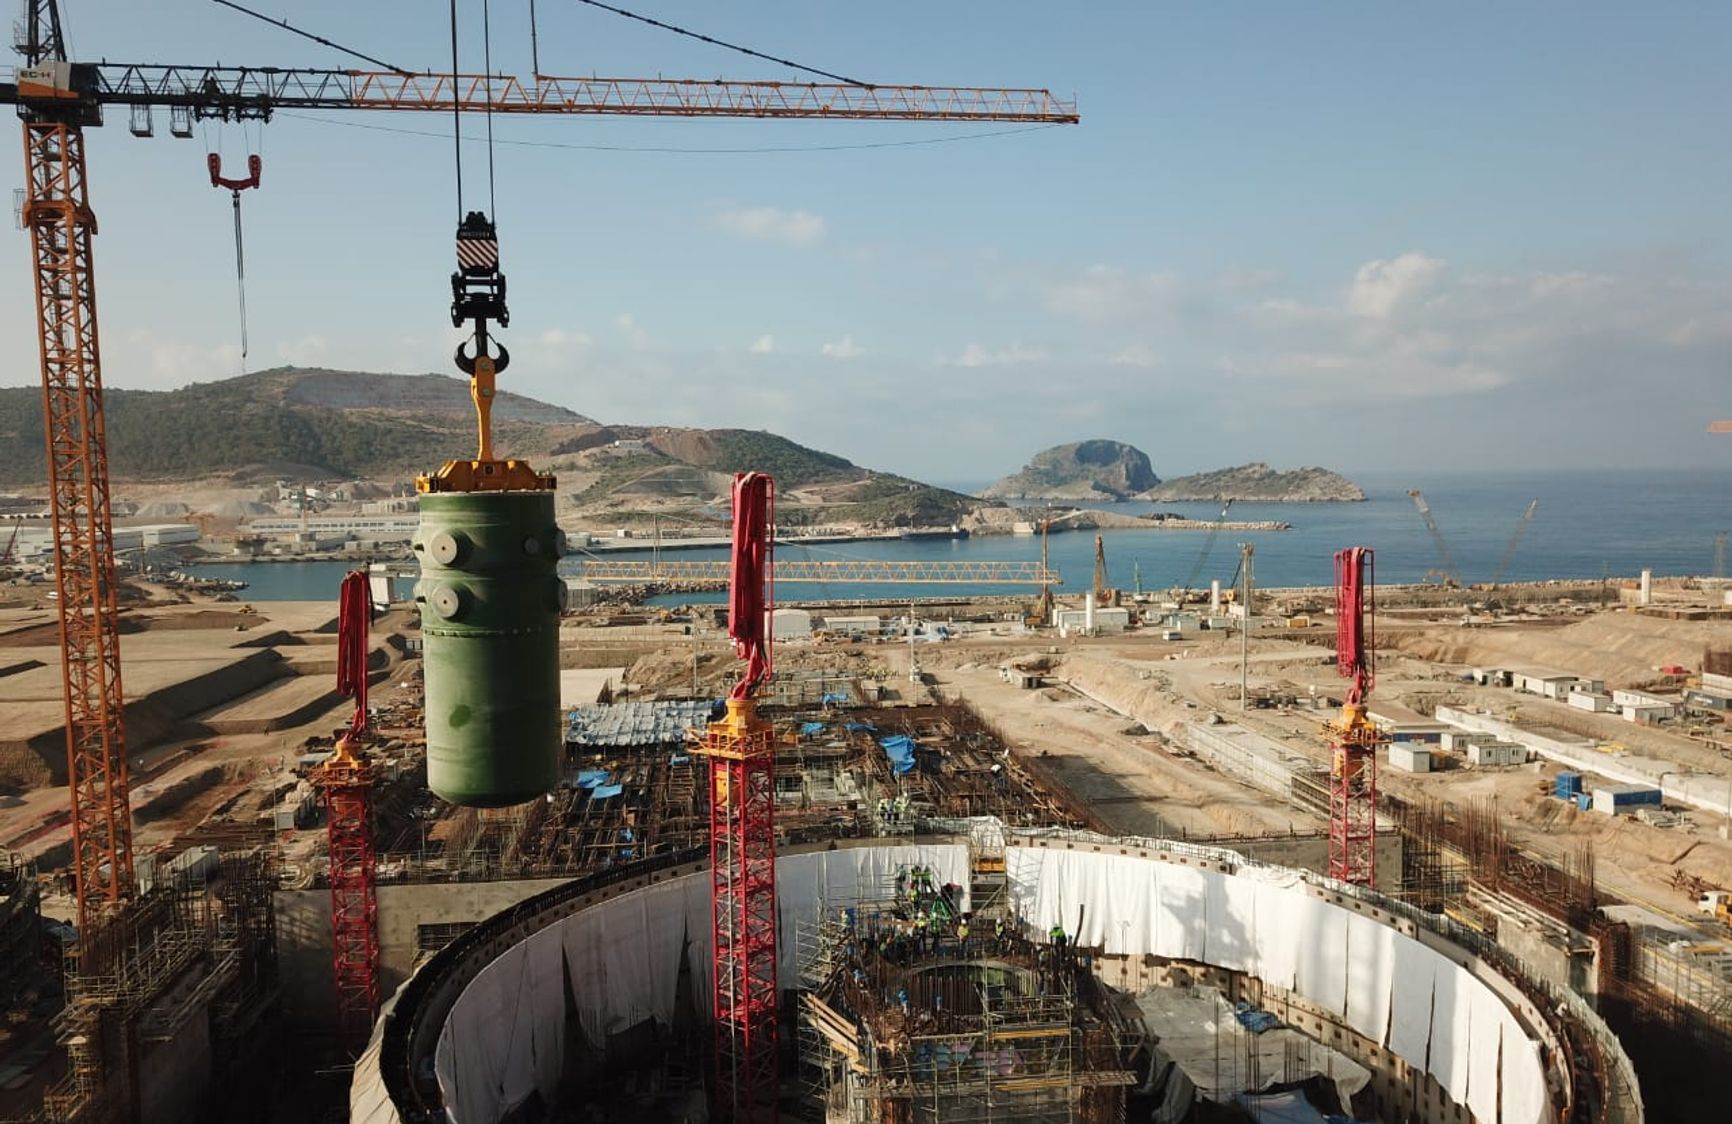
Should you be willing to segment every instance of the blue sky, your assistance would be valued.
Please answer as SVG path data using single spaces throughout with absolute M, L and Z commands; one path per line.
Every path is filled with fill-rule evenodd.
M 1352 469 L 1732 464 L 1732 439 L 1704 433 L 1708 419 L 1732 415 L 1732 265 L 1726 233 L 1732 157 L 1724 129 L 1732 7 L 1717 3 L 1307 4 L 752 3 L 637 0 L 645 13 L 872 82 L 1046 87 L 1080 102 L 1083 124 L 919 146 L 843 148 L 1004 130 L 941 124 L 496 118 L 495 150 L 498 216 L 513 313 L 507 386 L 612 422 L 763 427 L 877 466 L 938 480 L 988 480 L 1048 444 L 1102 435 L 1139 444 L 1164 476 L 1254 459 Z M 286 113 L 264 128 L 209 125 L 192 141 L 132 138 L 119 111 L 90 140 L 106 380 L 112 386 L 166 388 L 239 371 L 229 200 L 204 178 L 207 147 L 237 166 L 262 145 L 265 185 L 245 199 L 253 369 L 291 362 L 345 369 L 449 372 L 448 279 L 456 207 L 448 116 Z M 347 67 L 345 57 L 206 2 L 66 2 L 78 58 Z M 547 73 L 757 78 L 800 76 L 561 0 L 538 0 L 542 67 Z M 449 65 L 445 4 L 259 0 L 262 9 L 411 69 Z M 32 339 L 26 236 L 14 232 L 0 276 L 0 306 L 13 339 Z M 526 1 L 494 3 L 494 69 L 529 72 Z M 480 69 L 479 2 L 463 0 L 465 69 Z M 484 148 L 465 146 L 468 205 L 485 199 Z M 792 152 L 647 152 L 772 147 Z

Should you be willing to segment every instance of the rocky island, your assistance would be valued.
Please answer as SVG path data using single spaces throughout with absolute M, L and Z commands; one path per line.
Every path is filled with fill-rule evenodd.
M 1092 500 L 1117 501 L 1130 500 L 1160 483 L 1145 452 L 1121 442 L 1101 438 L 1051 447 L 1035 455 L 1023 469 L 992 484 L 978 494 L 984 499 Z
M 1365 493 L 1358 485 L 1338 473 L 1318 467 L 1303 467 L 1283 472 L 1275 470 L 1262 461 L 1245 465 L 1176 478 L 1146 490 L 1139 498 L 1159 502 L 1232 500 L 1238 502 L 1278 503 L 1355 502 L 1366 500 Z

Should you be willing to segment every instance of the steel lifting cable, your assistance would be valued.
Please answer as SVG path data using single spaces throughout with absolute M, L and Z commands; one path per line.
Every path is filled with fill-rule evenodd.
M 461 224 L 465 216 L 463 204 L 462 144 L 461 123 L 461 99 L 458 92 L 459 72 L 457 0 L 450 0 L 449 9 L 450 15 L 451 70 L 453 109 L 453 133 L 458 223 Z
M 497 224 L 498 218 L 495 194 L 493 117 L 491 84 L 492 78 L 491 55 L 490 0 L 483 0 L 484 62 L 486 108 L 485 113 L 489 198 L 489 215 Z

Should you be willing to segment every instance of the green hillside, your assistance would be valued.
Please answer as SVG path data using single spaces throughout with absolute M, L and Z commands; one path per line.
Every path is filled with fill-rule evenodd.
M 226 480 L 248 484 L 276 479 L 405 479 L 474 450 L 474 417 L 466 380 L 438 375 L 412 376 L 283 367 L 166 392 L 110 389 L 104 397 L 112 476 L 117 483 Z M 969 497 L 857 466 L 845 458 L 809 448 L 775 434 L 743 429 L 684 429 L 622 425 L 604 426 L 561 407 L 505 392 L 495 400 L 495 443 L 502 452 L 532 458 L 540 466 L 570 475 L 564 501 L 580 509 L 604 510 L 624 523 L 638 507 L 708 509 L 726 498 L 728 477 L 741 470 L 773 474 L 786 501 L 780 513 L 787 524 L 842 520 L 889 526 L 956 522 L 978 503 Z M 45 480 L 41 391 L 35 387 L 0 388 L 0 488 L 39 488 Z M 606 448 L 627 440 L 644 444 L 633 451 Z
M 281 368 L 166 392 L 111 389 L 104 396 L 112 476 L 116 479 L 149 481 L 277 474 L 340 477 L 401 474 L 437 466 L 434 462 L 467 452 L 473 445 L 474 421 L 465 381 L 438 375 L 406 376 Z M 0 388 L 0 485 L 38 484 L 45 478 L 41 391 L 34 387 Z M 501 395 L 495 413 L 500 441 L 515 452 L 539 453 L 578 427 L 594 428 L 588 418 L 513 395 Z

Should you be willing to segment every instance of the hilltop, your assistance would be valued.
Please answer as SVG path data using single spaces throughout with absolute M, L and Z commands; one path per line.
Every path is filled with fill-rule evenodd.
M 1359 486 L 1340 474 L 1318 467 L 1304 467 L 1284 472 L 1275 471 L 1265 462 L 1254 463 L 1172 479 L 1145 492 L 1141 498 L 1159 502 L 1235 500 L 1246 502 L 1357 502 L 1367 498 Z
M 403 482 L 473 448 L 475 422 L 466 379 L 435 374 L 403 375 L 296 368 L 280 368 L 167 391 L 110 390 L 104 395 L 112 477 L 117 484 L 246 487 L 280 479 Z M 778 515 L 785 524 L 840 521 L 890 525 L 955 523 L 978 504 L 967 496 L 855 465 L 846 459 L 760 431 L 605 425 L 569 409 L 504 391 L 495 400 L 493 414 L 498 448 L 561 475 L 562 506 L 584 515 L 623 522 L 667 511 L 714 519 L 714 505 L 725 504 L 732 472 L 753 469 L 774 474 L 784 498 Z M 40 389 L 0 387 L 0 486 L 39 486 L 45 479 Z
M 111 470 L 116 481 L 267 480 L 274 478 L 333 478 L 404 475 L 428 468 L 429 450 L 463 450 L 473 445 L 474 421 L 466 380 L 437 375 L 393 375 L 313 369 L 280 368 L 168 391 L 107 390 L 104 397 Z M 0 484 L 29 484 L 44 481 L 41 391 L 33 388 L 0 388 Z M 596 424 L 582 415 L 512 393 L 497 397 L 493 417 L 502 443 L 528 455 L 546 452 L 562 438 Z
M 1095 439 L 1050 447 L 1036 454 L 1020 471 L 996 482 L 979 493 L 984 498 L 1074 500 L 1127 500 L 1159 484 L 1146 453 L 1130 445 L 1113 440 Z

